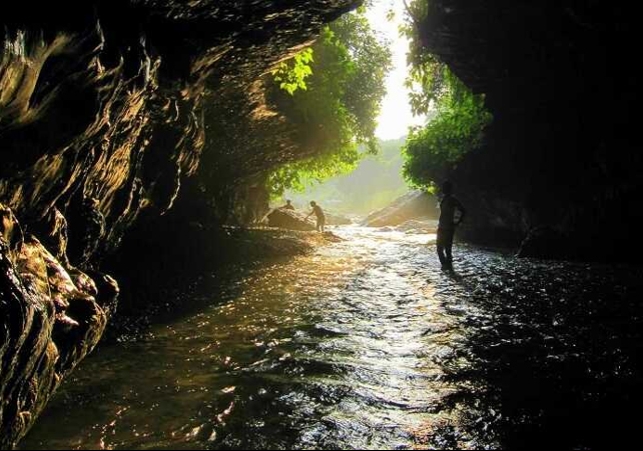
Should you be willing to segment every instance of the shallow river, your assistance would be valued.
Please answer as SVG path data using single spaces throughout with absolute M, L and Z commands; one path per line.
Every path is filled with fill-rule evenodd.
M 541 447 L 585 449 L 634 441 L 639 416 L 627 412 L 643 405 L 642 335 L 643 331 L 643 270 L 635 268 L 519 260 L 507 255 L 465 246 L 458 247 L 454 273 L 441 272 L 434 253 L 433 236 L 350 228 L 335 231 L 346 240 L 320 249 L 313 255 L 255 270 L 221 294 L 209 295 L 211 307 L 152 328 L 147 337 L 103 346 L 68 379 L 21 447 L 25 449 L 182 449 L 417 449 Z

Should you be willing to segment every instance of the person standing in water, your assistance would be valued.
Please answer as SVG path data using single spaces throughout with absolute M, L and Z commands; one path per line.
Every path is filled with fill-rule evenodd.
M 454 237 L 456 229 L 463 221 L 465 217 L 466 211 L 461 203 L 453 194 L 454 188 L 452 183 L 448 181 L 442 185 L 443 197 L 440 206 L 440 215 L 437 238 L 437 251 L 443 270 L 453 270 L 453 257 L 452 252 Z M 460 211 L 459 219 L 456 220 L 456 211 Z
M 325 231 L 325 221 L 326 221 L 324 213 L 322 209 L 316 202 L 312 201 L 310 204 L 313 210 L 306 218 L 307 219 L 314 214 L 317 219 L 317 230 L 322 233 L 326 232 Z

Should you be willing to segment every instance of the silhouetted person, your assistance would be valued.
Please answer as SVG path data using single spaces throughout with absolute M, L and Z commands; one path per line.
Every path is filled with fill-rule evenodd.
M 325 223 L 326 219 L 324 213 L 322 209 L 316 202 L 312 201 L 310 204 L 313 210 L 306 218 L 307 219 L 314 214 L 317 219 L 317 230 L 323 233 L 325 230 Z
M 440 204 L 440 208 L 441 212 L 439 222 L 437 238 L 437 251 L 443 269 L 452 269 L 453 261 L 452 250 L 455 232 L 457 227 L 463 222 L 466 212 L 460 201 L 453 196 L 453 183 L 446 181 L 442 187 L 443 198 Z M 456 222 L 456 211 L 460 211 L 460 217 Z
M 294 211 L 295 209 L 296 208 L 292 205 L 292 201 L 291 200 L 287 200 L 287 204 L 279 208 L 283 210 L 287 210 Z

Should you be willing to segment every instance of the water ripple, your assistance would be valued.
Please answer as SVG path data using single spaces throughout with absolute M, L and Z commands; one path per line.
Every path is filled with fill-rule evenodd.
M 108 448 L 117 449 L 412 449 L 543 447 L 555 442 L 562 447 L 580 448 L 619 443 L 605 428 L 636 426 L 625 412 L 643 401 L 641 354 L 643 272 L 636 268 L 524 260 L 471 247 L 459 245 L 455 273 L 440 272 L 434 253 L 434 236 L 346 228 L 339 231 L 347 240 L 319 250 L 315 255 L 257 270 L 225 294 L 212 294 L 213 307 L 174 323 L 155 327 L 145 339 L 105 347 L 85 362 L 66 384 L 22 446 L 30 449 Z

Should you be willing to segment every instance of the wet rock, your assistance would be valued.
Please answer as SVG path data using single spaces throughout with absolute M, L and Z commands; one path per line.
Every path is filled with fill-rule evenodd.
M 69 275 L 77 289 L 83 292 L 88 293 L 94 297 L 98 295 L 98 291 L 97 284 L 88 275 L 77 269 L 74 268 L 69 270 Z M 118 293 L 112 293 L 115 295 Z
M 359 0 L 297 0 L 293 2 L 200 1 L 187 4 L 174 1 L 137 1 L 101 2 L 90 0 L 74 8 L 24 2 L 4 9 L 0 17 L 0 148 L 3 152 L 0 167 L 0 270 L 0 391 L 0 447 L 11 447 L 26 432 L 61 379 L 97 343 L 109 314 L 115 311 L 119 285 L 102 270 L 128 277 L 144 272 L 141 253 L 150 253 L 152 259 L 179 264 L 166 253 L 135 249 L 128 258 L 108 258 L 120 251 L 129 234 L 139 224 L 152 247 L 166 251 L 168 236 L 184 238 L 182 223 L 198 222 L 219 226 L 227 222 L 250 223 L 263 215 L 268 193 L 256 189 L 257 174 L 308 155 L 293 148 L 292 127 L 272 113 L 266 100 L 266 77 L 274 66 L 314 41 L 324 25 L 358 6 Z M 181 193 L 186 199 L 168 229 L 159 223 L 179 202 Z M 268 146 L 257 131 L 270 131 L 276 142 Z M 217 259 L 219 249 L 208 247 L 205 259 Z M 212 237 L 203 232 L 196 241 L 198 247 Z M 150 285 L 158 283 L 158 273 L 145 275 Z M 177 254 L 193 248 L 177 243 Z M 206 158 L 206 127 L 210 139 Z M 233 142 L 224 139 L 229 129 Z M 102 262 L 117 262 L 111 268 Z
M 377 227 L 398 226 L 408 221 L 420 218 L 437 218 L 439 215 L 437 208 L 437 202 L 435 198 L 427 193 L 418 190 L 401 197 L 385 208 L 369 215 L 361 224 L 368 227 Z
M 106 313 L 108 317 L 112 317 L 116 314 L 118 303 L 118 299 L 120 292 L 120 288 L 117 281 L 109 275 L 96 271 L 88 270 L 87 274 L 81 273 L 83 285 L 88 278 L 89 283 L 93 283 L 96 291 L 95 297 L 98 304 Z M 78 287 L 79 281 L 75 278 L 75 282 Z M 73 272 L 70 272 L 73 278 L 74 277 Z
M 101 244 L 101 240 L 105 237 L 107 227 L 106 220 L 99 208 L 99 203 L 98 199 L 92 198 L 85 198 L 76 209 L 70 209 L 69 213 L 72 226 L 71 227 L 68 254 L 70 259 L 80 265 L 88 263 Z
M 89 277 L 76 272 L 74 279 L 65 267 L 33 236 L 23 237 L 16 219 L 11 210 L 0 204 L 3 218 L 0 228 L 0 359 L 3 365 L 0 374 L 0 390 L 2 397 L 0 408 L 0 445 L 4 448 L 13 447 L 29 428 L 64 377 L 75 365 L 91 351 L 98 342 L 107 322 L 107 314 L 97 303 L 94 296 L 101 294 Z
M 271 227 L 300 231 L 316 231 L 316 225 L 310 219 L 306 219 L 306 215 L 292 210 L 275 209 L 267 215 L 268 225 Z
M 9 251 L 14 252 L 18 251 L 23 242 L 24 236 L 19 224 L 12 211 L 0 203 L 0 238 L 4 240 Z
M 44 246 L 51 251 L 55 258 L 68 267 L 69 265 L 67 254 L 68 242 L 68 230 L 67 219 L 58 208 L 52 208 L 42 220 L 32 225 L 30 232 L 34 235 L 37 236 Z

